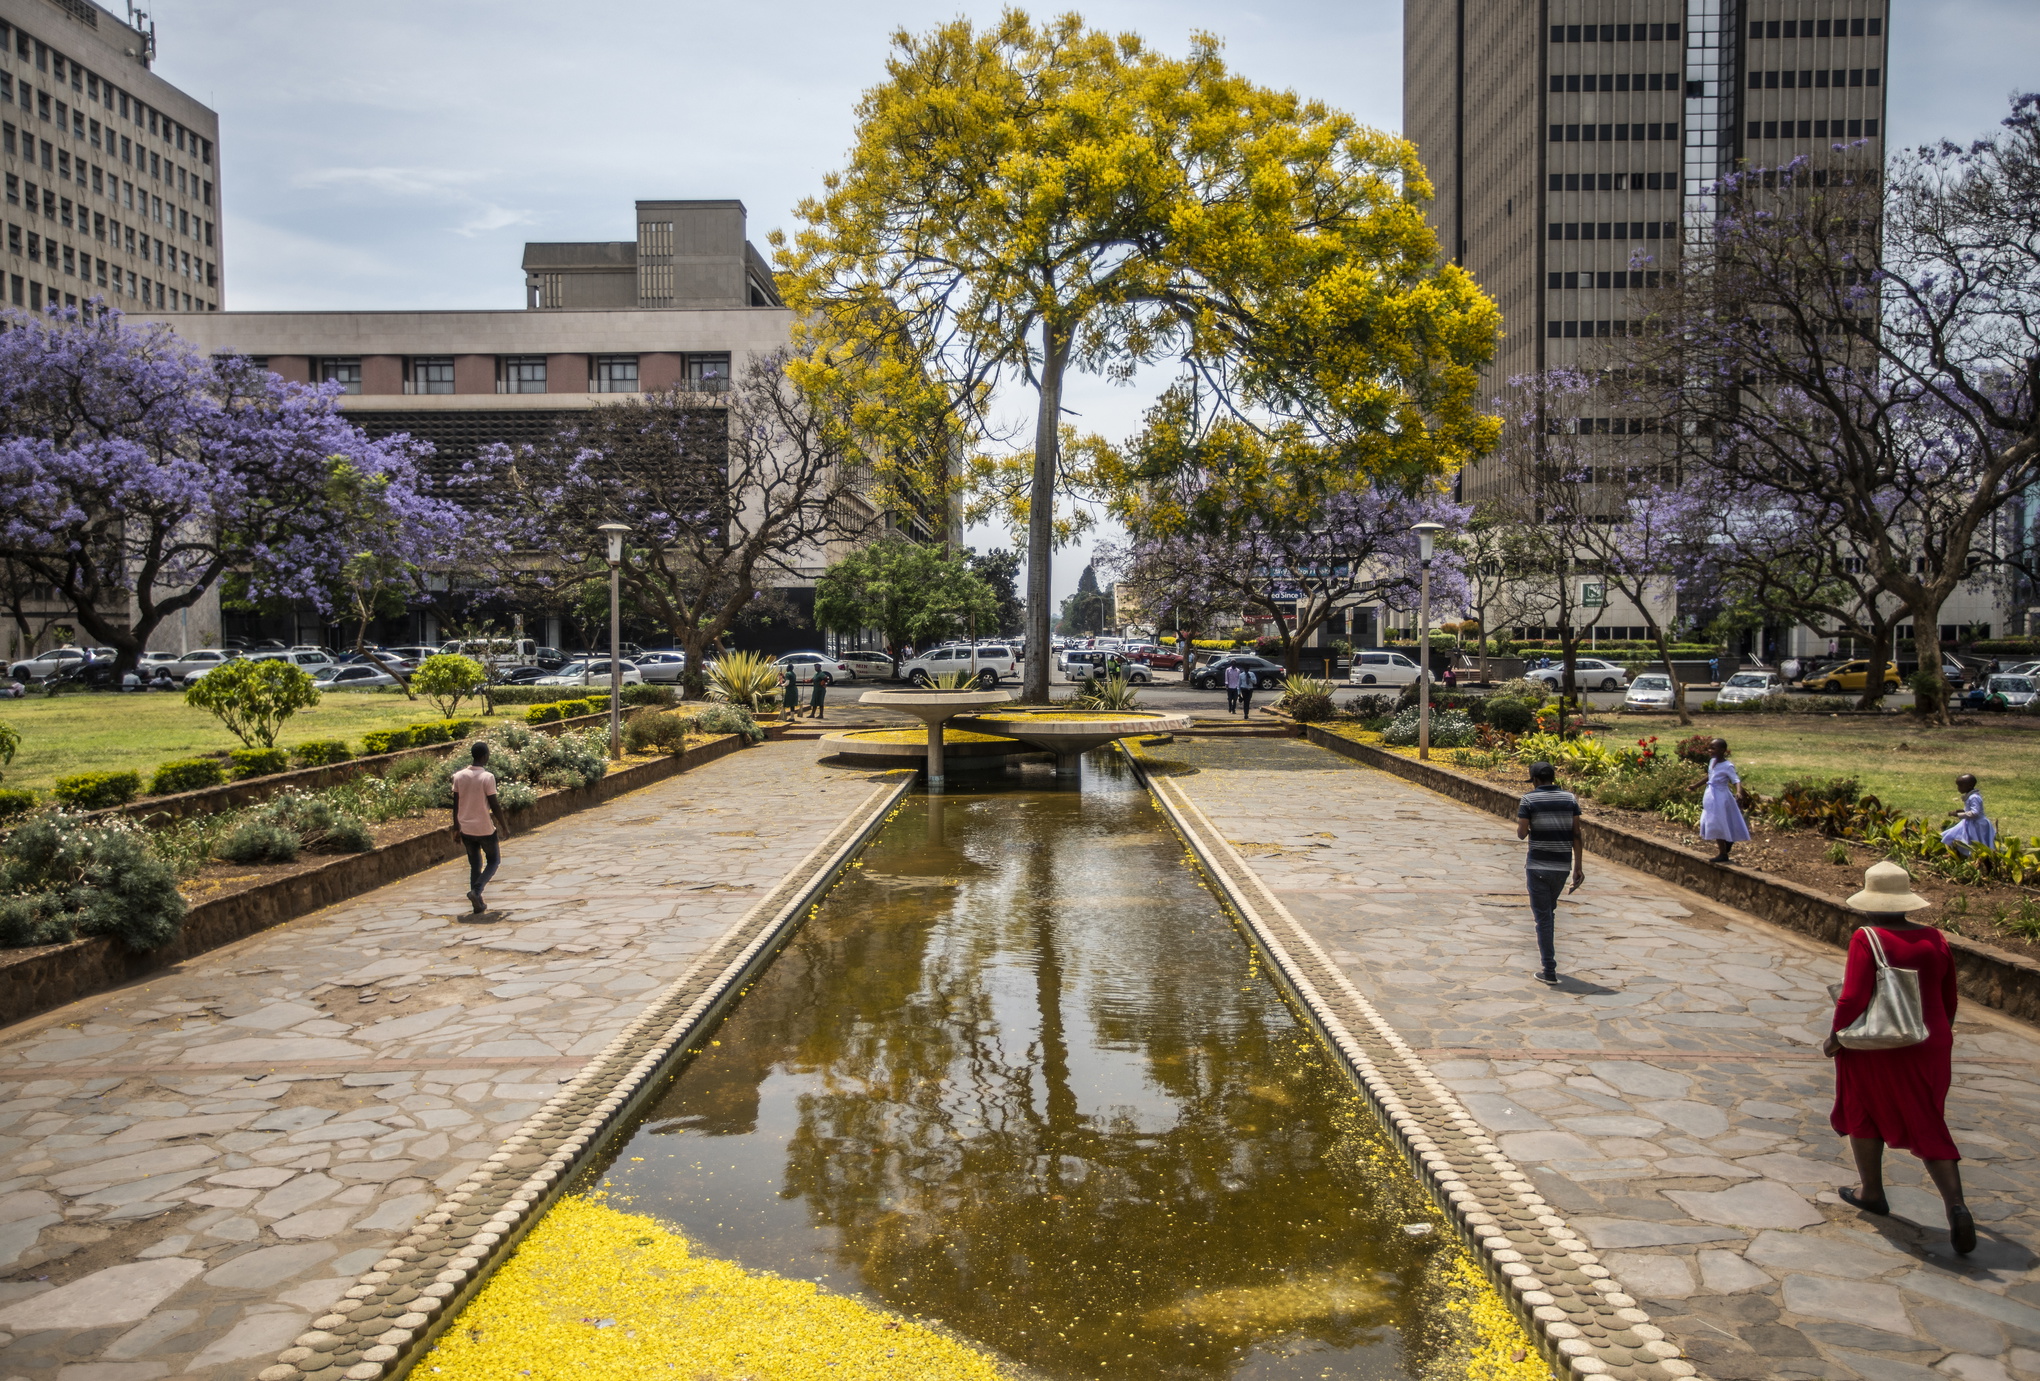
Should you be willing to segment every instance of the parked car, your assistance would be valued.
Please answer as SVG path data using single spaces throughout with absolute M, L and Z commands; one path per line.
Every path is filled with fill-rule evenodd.
M 801 685 L 810 685 L 818 674 L 826 674 L 833 684 L 842 684 L 854 680 L 856 673 L 846 661 L 820 652 L 804 651 L 782 655 L 774 664 L 783 677 L 789 677 Z
M 1183 654 L 1174 648 L 1157 645 L 1134 654 L 1132 659 L 1159 670 L 1180 670 L 1183 663 Z
M 1762 698 L 1769 695 L 1782 693 L 1786 688 L 1783 679 L 1778 673 L 1765 671 L 1741 671 L 1729 677 L 1715 698 L 1724 703 L 1739 703 Z
M 680 682 L 685 670 L 686 662 L 685 653 L 673 651 L 645 651 L 632 659 L 647 682 L 667 684 Z
M 536 665 L 548 671 L 555 670 L 566 663 L 569 659 L 566 654 L 556 647 L 542 645 L 537 648 L 535 655 Z
M 427 645 L 407 645 L 387 648 L 388 658 L 392 665 L 403 671 L 413 671 L 424 660 L 439 653 L 439 647 Z
M 1623 709 L 1670 709 L 1674 703 L 1674 689 L 1671 678 L 1662 672 L 1642 674 L 1636 677 L 1625 697 Z
M 509 668 L 499 679 L 499 684 L 517 686 L 534 684 L 553 672 L 541 665 L 533 665 Z
M 315 674 L 319 669 L 337 665 L 333 657 L 323 649 L 296 648 L 278 651 L 263 651 L 249 654 L 246 660 L 257 661 L 278 660 L 287 662 L 306 670 L 308 674 Z
M 1966 666 L 1952 658 L 1947 658 L 1943 664 L 1943 675 L 1950 687 L 1959 691 L 1971 682 L 1972 674 Z
M 227 662 L 241 659 L 244 654 L 231 649 L 214 648 L 194 650 L 185 654 L 181 664 L 188 668 L 182 675 L 181 680 L 187 685 L 193 684 L 204 675 Z
M 1402 653 L 1375 649 L 1356 651 L 1352 657 L 1348 680 L 1350 684 L 1363 685 L 1404 686 L 1417 682 L 1422 671 L 1415 660 Z
M 928 685 L 936 677 L 958 672 L 975 670 L 978 684 L 986 688 L 996 686 L 1002 678 L 1016 674 L 1016 665 L 1011 650 L 1001 644 L 981 644 L 974 648 L 969 645 L 936 648 L 900 663 L 897 675 L 914 685 Z
M 1618 664 L 1595 658 L 1577 658 L 1575 662 L 1575 683 L 1578 688 L 1611 691 L 1625 688 L 1629 682 L 1626 669 Z M 1557 691 L 1563 687 L 1564 668 L 1561 664 L 1529 672 L 1526 679 L 1539 681 L 1549 690 Z
M 895 663 L 889 655 L 884 652 L 865 649 L 855 649 L 839 654 L 838 660 L 849 667 L 854 675 L 860 678 L 880 680 L 891 679 L 896 675 Z
M 1833 694 L 1847 692 L 1860 692 L 1865 689 L 1871 665 L 1867 659 L 1857 659 L 1826 669 L 1804 681 L 1805 688 L 1811 692 Z M 1896 663 L 1887 663 L 1883 683 L 1886 693 L 1899 691 L 1901 683 Z
M 2003 710 L 2022 709 L 2031 705 L 2040 693 L 2040 680 L 2031 675 L 1991 674 L 1962 697 L 1963 708 L 1974 710 Z
M 53 676 L 76 670 L 92 660 L 91 650 L 72 647 L 61 647 L 12 663 L 8 670 L 13 679 L 25 683 L 48 679 Z
M 1253 654 L 1230 654 L 1219 658 L 1199 669 L 1191 678 L 1192 687 L 1199 689 L 1223 688 L 1225 671 L 1228 666 L 1237 665 L 1254 676 L 1256 688 L 1272 688 L 1280 686 L 1287 677 L 1287 671 L 1284 666 Z
M 598 659 L 577 660 L 566 664 L 554 672 L 539 677 L 529 684 L 540 686 L 579 686 L 585 684 L 591 689 L 606 689 L 611 681 L 611 663 L 605 655 Z M 643 684 L 645 679 L 634 663 L 628 660 L 619 660 L 618 667 L 621 685 Z
M 397 677 L 381 671 L 369 664 L 335 665 L 319 668 L 313 675 L 314 684 L 321 690 L 364 690 L 400 685 Z
M 442 645 L 438 650 L 442 655 L 463 655 L 494 669 L 538 664 L 538 645 L 529 638 L 486 638 L 450 641 Z

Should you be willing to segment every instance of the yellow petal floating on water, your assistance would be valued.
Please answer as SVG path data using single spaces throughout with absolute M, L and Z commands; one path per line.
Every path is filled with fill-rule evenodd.
M 762 1381 L 942 1379 L 946 1381 L 1008 1381 L 992 1359 L 934 1331 L 808 1283 L 744 1269 L 727 1261 L 695 1255 L 684 1238 L 648 1216 L 623 1213 L 587 1199 L 568 1197 L 556 1204 L 447 1331 L 422 1366 L 448 1381 L 496 1381 L 528 1375 L 532 1381 L 635 1381 L 646 1376 L 741 1377 Z

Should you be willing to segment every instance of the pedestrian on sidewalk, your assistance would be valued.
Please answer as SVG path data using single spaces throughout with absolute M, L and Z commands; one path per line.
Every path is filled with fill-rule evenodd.
M 1557 787 L 1553 765 L 1539 761 L 1529 768 L 1532 789 L 1519 799 L 1517 837 L 1528 841 L 1526 883 L 1535 924 L 1541 963 L 1538 979 L 1549 985 L 1559 981 L 1555 961 L 1555 907 L 1570 872 L 1574 891 L 1584 880 L 1583 849 L 1576 825 L 1582 810 L 1575 795 Z
M 1967 858 L 1971 844 L 1987 848 L 1994 846 L 1996 838 L 1995 826 L 1986 814 L 1983 798 L 1977 790 L 1977 779 L 1971 774 L 1964 773 L 1956 778 L 1956 786 L 1963 803 L 1957 814 L 1956 823 L 1941 835 L 1942 842 Z
M 1718 852 L 1712 863 L 1728 863 L 1733 843 L 1749 841 L 1751 835 L 1736 798 L 1736 790 L 1740 784 L 1739 774 L 1729 756 L 1729 748 L 1724 738 L 1714 738 L 1710 744 L 1710 760 L 1702 797 L 1699 830 L 1701 840 L 1717 842 Z
M 486 741 L 477 741 L 471 748 L 471 765 L 454 773 L 450 780 L 455 799 L 454 814 L 456 827 L 469 861 L 471 885 L 467 893 L 475 915 L 487 911 L 483 892 L 500 865 L 499 840 L 508 838 L 511 832 L 497 794 L 497 779 L 487 768 L 491 748 Z
M 1251 720 L 1253 696 L 1259 684 L 1259 671 L 1249 668 L 1242 668 L 1240 673 L 1239 700 L 1243 719 Z
M 1823 1053 L 1835 1061 L 1836 1095 L 1830 1119 L 1834 1131 L 1847 1138 L 1860 1176 L 1860 1187 L 1839 1189 L 1840 1198 L 1863 1211 L 1886 1216 L 1890 1211 L 1883 1182 L 1882 1159 L 1887 1144 L 1910 1151 L 1921 1160 L 1944 1201 L 1953 1249 L 1966 1256 L 1977 1242 L 1974 1219 L 1966 1205 L 1959 1170 L 1960 1156 L 1944 1117 L 1951 1080 L 1953 1024 L 1958 1005 L 1957 981 L 1946 938 L 1938 928 L 1913 922 L 1907 914 L 1932 905 L 1912 892 L 1907 870 L 1886 860 L 1867 869 L 1863 889 L 1848 899 L 1848 907 L 1867 914 L 1849 941 L 1844 979 Z M 1879 956 L 1893 969 L 1916 973 L 1920 1011 L 1928 1033 L 1922 1042 L 1891 1048 L 1849 1048 L 1840 1035 L 1868 1010 L 1877 995 Z
M 825 718 L 825 706 L 827 690 L 831 679 L 827 672 L 817 666 L 813 676 L 809 707 L 810 717 L 818 720 Z
M 1241 672 L 1237 664 L 1229 664 L 1224 671 L 1224 682 L 1227 693 L 1227 712 L 1229 716 L 1238 710 L 1238 696 L 1241 677 Z
M 781 671 L 783 686 L 782 704 L 786 719 L 790 722 L 799 718 L 799 683 L 795 665 L 790 664 L 783 667 Z

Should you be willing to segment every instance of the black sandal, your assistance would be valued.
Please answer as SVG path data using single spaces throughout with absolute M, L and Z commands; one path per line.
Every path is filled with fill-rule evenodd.
M 1953 1249 L 1959 1254 L 1967 1255 L 1973 1252 L 1977 1245 L 1977 1232 L 1972 1214 L 1964 1204 L 1948 1208 L 1948 1218 Z
M 1839 1189 L 1839 1197 L 1846 1203 L 1860 1210 L 1888 1217 L 1890 1211 L 1888 1199 L 1881 1196 L 1873 1200 L 1861 1197 L 1856 1189 L 1846 1186 Z

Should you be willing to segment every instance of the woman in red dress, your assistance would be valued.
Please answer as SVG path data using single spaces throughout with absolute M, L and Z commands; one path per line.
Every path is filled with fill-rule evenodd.
M 1928 1037 L 1920 1044 L 1884 1050 L 1856 1050 L 1843 1047 L 1836 1035 L 1861 1017 L 1875 995 L 1877 963 L 1862 927 L 1850 937 L 1843 985 L 1823 1052 L 1835 1061 L 1837 1089 L 1830 1125 L 1849 1139 L 1861 1180 L 1860 1189 L 1841 1188 L 1843 1200 L 1870 1213 L 1890 1212 L 1883 1185 L 1882 1158 L 1887 1143 L 1919 1156 L 1946 1204 L 1952 1244 L 1958 1253 L 1967 1254 L 1976 1247 L 1976 1226 L 1963 1198 L 1958 1153 L 1943 1114 L 1951 1081 L 1952 1025 L 1958 1002 L 1956 976 L 1945 938 L 1939 930 L 1910 921 L 1905 914 L 1931 904 L 1911 892 L 1909 875 L 1898 865 L 1884 861 L 1866 871 L 1864 889 L 1848 900 L 1850 908 L 1868 913 L 1863 926 L 1876 928 L 1888 964 L 1917 972 Z

